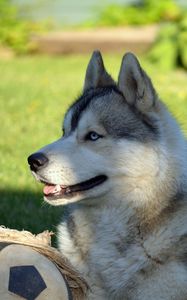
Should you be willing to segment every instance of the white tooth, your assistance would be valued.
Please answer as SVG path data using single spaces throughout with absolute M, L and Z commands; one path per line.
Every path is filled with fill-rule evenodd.
M 61 189 L 61 186 L 60 185 L 56 185 L 55 191 L 56 190 L 58 193 Z

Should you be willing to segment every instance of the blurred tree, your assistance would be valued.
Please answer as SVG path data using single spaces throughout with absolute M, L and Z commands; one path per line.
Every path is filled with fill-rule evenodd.
M 182 15 L 180 19 L 174 22 L 169 22 L 165 24 L 162 24 L 159 34 L 152 48 L 149 52 L 147 57 L 151 62 L 155 63 L 160 67 L 165 70 L 169 70 L 176 67 L 181 67 L 187 69 L 187 11 L 184 10 Z
M 109 5 L 99 12 L 97 20 L 89 22 L 87 24 L 99 26 L 111 26 L 132 25 L 141 25 L 146 24 L 157 23 L 163 21 L 174 21 L 180 18 L 181 14 L 181 9 L 174 0 L 166 0 L 162 1 L 156 0 L 141 0 L 143 1 L 132 2 L 131 4 L 125 5 L 126 4 L 121 5 L 113 4 Z
M 42 24 L 38 22 L 33 22 L 21 19 L 19 15 L 17 7 L 13 5 L 11 0 L 0 0 L 0 43 L 9 47 L 13 49 L 15 53 L 20 54 L 24 54 L 35 50 L 35 46 L 30 40 L 31 35 L 36 32 L 41 32 L 44 28 Z

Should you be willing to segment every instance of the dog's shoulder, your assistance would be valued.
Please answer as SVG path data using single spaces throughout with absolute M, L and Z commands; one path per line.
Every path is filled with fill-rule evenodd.
M 177 195 L 170 204 L 163 211 L 160 215 L 157 220 L 154 220 L 146 234 L 146 237 L 144 241 L 144 246 L 147 250 L 151 257 L 155 257 L 159 258 L 159 261 L 164 262 L 169 259 L 174 258 L 178 260 L 187 262 L 187 209 L 187 193 L 181 195 Z

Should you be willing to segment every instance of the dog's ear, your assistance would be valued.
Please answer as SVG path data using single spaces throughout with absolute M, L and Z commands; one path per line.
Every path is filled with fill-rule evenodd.
M 102 57 L 100 52 L 98 51 L 94 51 L 88 65 L 85 78 L 84 87 L 84 91 L 90 88 L 103 87 L 108 86 L 115 85 L 115 83 L 111 77 L 107 72 L 105 69 Z
M 145 112 L 151 110 L 155 103 L 156 97 L 156 93 L 154 89 L 150 79 L 141 67 L 136 57 L 132 53 L 128 53 L 124 55 L 122 62 L 118 79 L 118 88 L 123 94 L 126 100 L 129 104 L 137 107 L 141 112 Z

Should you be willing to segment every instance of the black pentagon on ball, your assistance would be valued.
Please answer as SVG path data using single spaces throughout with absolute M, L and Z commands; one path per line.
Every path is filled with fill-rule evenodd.
M 13 293 L 22 297 L 28 300 L 34 300 L 43 290 L 47 288 L 46 284 L 45 283 L 37 269 L 32 265 L 28 265 L 24 266 L 18 266 L 10 267 L 9 279 L 9 283 L 8 290 Z

